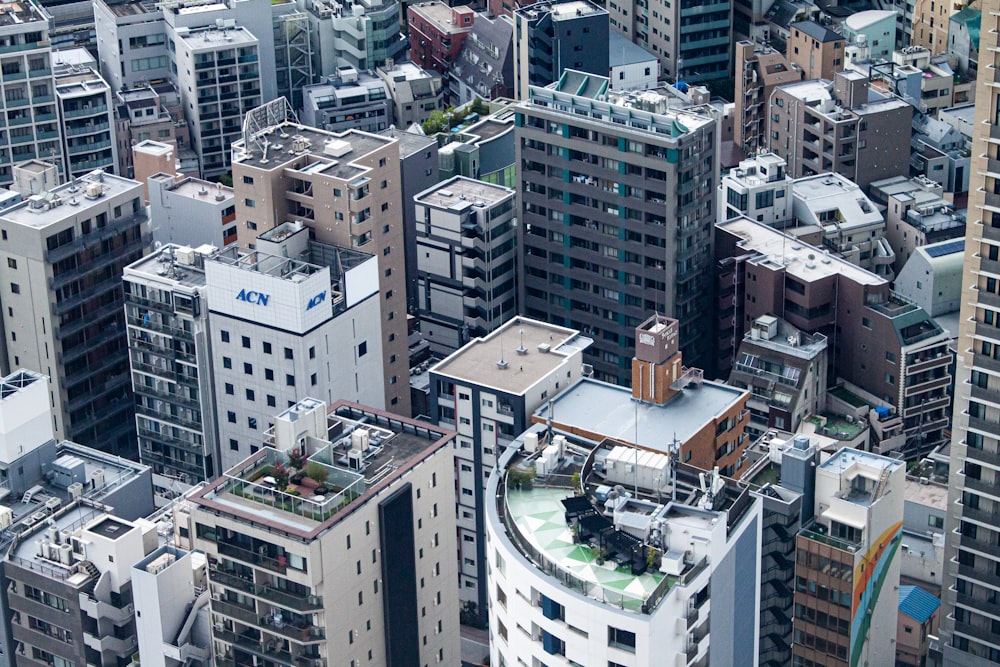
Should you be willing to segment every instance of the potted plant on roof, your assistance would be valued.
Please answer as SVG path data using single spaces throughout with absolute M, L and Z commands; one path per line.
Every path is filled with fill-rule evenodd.
M 288 485 L 290 477 L 290 472 L 287 466 L 282 462 L 278 462 L 272 467 L 271 475 L 275 481 L 275 489 L 284 493 Z

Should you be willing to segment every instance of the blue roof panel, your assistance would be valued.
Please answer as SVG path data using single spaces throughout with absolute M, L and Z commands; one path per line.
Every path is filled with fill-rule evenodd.
M 928 255 L 932 257 L 938 257 L 964 251 L 964 245 L 965 241 L 964 238 L 944 243 L 936 244 L 925 247 L 925 250 Z
M 899 586 L 898 610 L 922 624 L 927 621 L 940 606 L 940 599 L 917 586 Z

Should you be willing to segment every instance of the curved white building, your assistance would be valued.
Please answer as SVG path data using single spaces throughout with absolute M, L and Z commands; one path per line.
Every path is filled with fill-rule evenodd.
M 509 448 L 488 482 L 486 516 L 491 664 L 498 667 L 547 666 L 615 667 L 713 665 L 750 666 L 758 663 L 759 562 L 760 504 L 732 482 L 707 480 L 701 484 L 696 470 L 681 464 L 673 475 L 667 454 L 606 441 L 597 447 L 556 436 L 550 445 L 538 448 L 540 425 L 520 437 L 526 451 Z M 573 472 L 580 472 L 586 496 L 575 495 Z M 532 465 L 539 475 L 532 483 L 525 483 Z M 702 489 L 714 489 L 714 503 Z

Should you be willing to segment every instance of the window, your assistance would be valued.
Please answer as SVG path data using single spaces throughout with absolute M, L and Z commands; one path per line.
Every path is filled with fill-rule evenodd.
M 271 381 L 275 380 L 274 379 L 274 373 L 273 369 L 271 369 L 265 368 L 265 379 Z
M 234 385 L 231 383 L 225 383 L 225 393 L 228 395 L 234 395 Z
M 251 339 L 247 336 L 242 336 L 242 347 L 248 349 L 251 347 L 250 340 Z
M 263 342 L 263 350 L 265 354 L 272 354 L 272 346 L 270 342 Z
M 367 342 L 363 340 L 358 346 L 358 356 L 359 358 L 363 356 L 367 353 Z
M 289 386 L 294 387 L 295 385 L 295 379 L 294 375 L 290 374 L 286 374 L 286 385 Z
M 8 267 L 12 269 L 17 269 L 17 263 L 16 259 L 12 258 L 8 258 L 7 263 L 8 263 Z
M 255 200 L 247 198 L 246 200 L 245 198 L 245 203 L 246 207 L 251 208 L 255 208 Z
M 285 347 L 287 348 L 284 348 L 284 358 L 287 360 L 293 360 L 294 356 L 293 355 L 293 350 L 290 348 Z
M 223 330 L 221 331 L 220 332 L 220 337 L 222 342 L 225 343 L 229 343 L 230 341 L 230 333 L 227 331 Z
M 267 395 L 266 398 L 266 402 L 269 407 L 276 407 L 276 398 L 272 395 Z
M 248 375 L 252 375 L 253 373 L 252 363 L 245 362 L 243 365 L 244 371 L 244 373 Z
M 247 388 L 246 390 L 245 388 L 246 399 L 249 401 L 255 401 L 255 392 L 253 389 Z
M 230 439 L 229 442 L 230 449 L 234 451 L 238 451 L 239 446 L 238 445 L 238 441 L 235 439 Z
M 229 423 L 236 423 L 236 416 L 235 412 L 231 411 L 227 411 L 227 419 Z
M 223 367 L 226 369 L 232 369 L 232 359 L 228 357 L 223 357 Z
M 10 283 L 12 293 L 16 294 L 20 294 L 20 289 L 19 284 L 15 283 Z
M 318 374 L 315 373 L 311 374 L 310 379 L 311 386 L 316 386 L 317 384 L 317 375 Z
M 252 176 L 243 175 L 243 183 L 251 185 L 255 182 Z
M 631 653 L 635 653 L 635 633 L 619 629 L 608 625 L 608 646 L 626 651 Z
M 251 429 L 256 430 L 257 428 L 257 419 L 253 417 L 248 417 L 248 427 Z

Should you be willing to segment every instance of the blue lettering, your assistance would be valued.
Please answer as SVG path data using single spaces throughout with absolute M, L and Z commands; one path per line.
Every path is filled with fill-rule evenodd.
M 236 296 L 236 299 L 249 303 L 263 306 L 267 306 L 269 295 L 255 291 L 242 289 Z
M 311 298 L 308 303 L 306 310 L 309 310 L 325 301 L 328 293 L 324 290 Z

